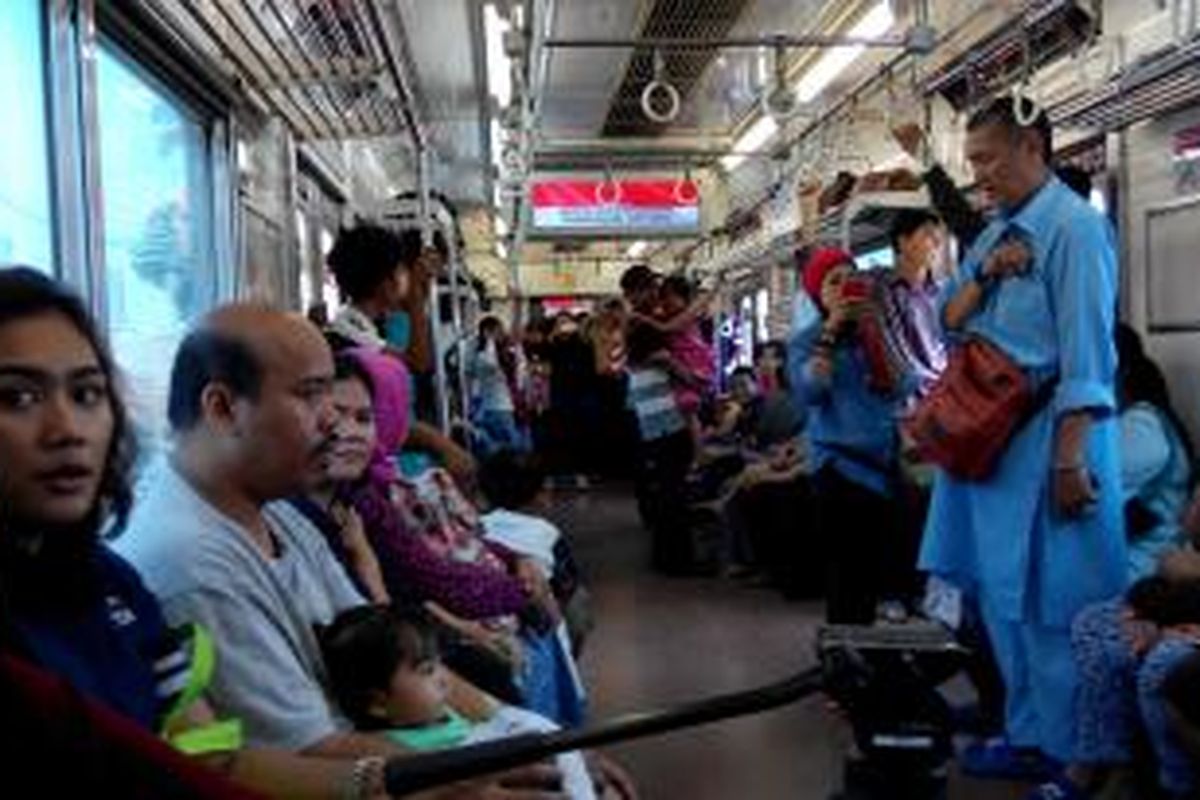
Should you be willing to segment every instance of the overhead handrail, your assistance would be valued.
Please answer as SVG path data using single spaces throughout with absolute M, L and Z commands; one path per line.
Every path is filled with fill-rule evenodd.
M 653 55 L 654 65 L 653 79 L 644 87 L 641 97 L 641 107 L 645 116 L 652 121 L 661 124 L 668 124 L 677 118 L 681 108 L 681 97 L 678 89 L 666 80 L 666 68 L 665 59 L 660 51 L 655 50 Z M 663 96 L 666 101 L 666 107 L 661 111 L 655 107 L 655 96 Z
M 611 166 L 605 168 L 605 175 L 604 179 L 596 184 L 594 191 L 594 199 L 598 204 L 607 206 L 620 204 L 622 196 L 622 191 L 619 182 L 615 179 Z M 611 199 L 606 199 L 604 191 L 606 186 L 612 186 L 612 192 Z
M 1029 127 L 1035 124 L 1042 113 L 1042 108 L 1032 95 L 1031 89 L 1033 56 L 1030 30 L 1028 24 L 1023 24 L 1021 32 L 1021 45 L 1022 57 L 1021 78 L 1013 86 L 1011 92 L 1013 103 L 1013 111 L 1016 122 L 1022 127 Z

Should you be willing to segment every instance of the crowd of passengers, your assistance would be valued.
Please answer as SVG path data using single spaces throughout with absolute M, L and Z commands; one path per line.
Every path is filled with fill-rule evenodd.
M 538 513 L 545 478 L 534 461 L 510 449 L 480 460 L 416 416 L 422 378 L 374 319 L 404 306 L 410 274 L 440 256 L 410 237 L 363 225 L 342 234 L 328 260 L 348 305 L 323 331 L 303 317 L 244 303 L 217 308 L 199 321 L 174 354 L 166 412 L 172 439 L 162 456 L 142 462 L 120 392 L 119 370 L 84 306 L 67 288 L 29 268 L 0 269 L 0 691 L 12 735 L 5 738 L 5 783 L 22 796 L 65 796 L 86 791 L 122 797 L 384 797 L 387 764 L 420 753 L 578 725 L 585 719 L 587 697 L 574 661 L 587 629 L 576 610 L 582 589 L 566 538 Z M 545 764 L 430 791 L 421 796 L 464 798 L 634 798 L 637 792 L 621 769 L 598 754 L 569 753 Z
M 1043 114 L 1026 125 L 1005 97 L 983 107 L 970 121 L 966 150 L 983 203 L 972 205 L 937 164 L 923 174 L 934 208 L 897 212 L 892 228 L 893 269 L 858 270 L 850 253 L 824 247 L 805 251 L 797 263 L 799 289 L 788 339 L 761 344 L 752 366 L 734 369 L 719 393 L 706 318 L 710 299 L 682 279 L 635 265 L 622 275 L 622 296 L 591 316 L 559 315 L 510 338 L 496 319 L 481 326 L 473 372 L 488 412 L 476 422 L 484 447 L 539 449 L 557 474 L 632 474 L 656 569 L 670 575 L 722 574 L 774 585 L 790 597 L 823 597 L 829 623 L 866 624 L 930 617 L 952 627 L 973 653 L 967 671 L 980 700 L 958 720 L 976 739 L 960 753 L 961 768 L 970 775 L 1041 782 L 1033 798 L 1189 796 L 1195 792 L 1200 724 L 1200 493 L 1190 501 L 1195 453 L 1162 374 L 1133 329 L 1118 321 L 1117 251 L 1108 221 L 1089 205 L 1090 178 L 1076 168 L 1051 169 L 1051 129 Z M 1028 386 L 1028 402 L 957 461 L 987 462 L 985 469 L 948 464 L 924 447 L 909 423 L 972 375 L 969 363 L 981 353 L 1004 360 Z M 895 130 L 898 145 L 915 156 L 927 149 L 918 127 Z M 946 264 L 948 233 L 957 241 L 960 263 Z
M 0 690 L 10 731 L 3 760 L 7 782 L 52 797 L 83 790 L 130 797 L 383 797 L 386 767 L 413 754 L 582 724 L 587 696 L 575 662 L 588 632 L 587 597 L 568 537 L 544 516 L 547 476 L 579 489 L 596 475 L 632 478 L 656 571 L 689 576 L 717 567 L 727 579 L 771 583 L 791 597 L 822 596 L 830 624 L 881 624 L 926 616 L 952 628 L 972 652 L 967 671 L 980 702 L 958 722 L 976 737 L 960 754 L 961 769 L 975 776 L 1041 781 L 1033 798 L 1193 796 L 1200 750 L 1200 497 L 1190 499 L 1194 453 L 1159 370 L 1132 329 L 1117 322 L 1117 256 L 1109 223 L 1089 205 L 1079 174 L 1050 168 L 1051 130 L 1043 115 L 1026 125 L 1008 97 L 986 105 L 968 122 L 967 153 L 987 208 L 972 208 L 938 166 L 925 174 L 935 209 L 899 212 L 892 230 L 895 268 L 858 271 L 850 254 L 828 247 L 805 252 L 789 338 L 764 344 L 719 393 L 706 295 L 684 280 L 634 265 L 621 277 L 622 294 L 590 317 L 558 316 L 511 336 L 499 318 L 485 317 L 469 350 L 472 419 L 458 440 L 429 424 L 430 350 L 425 291 L 445 253 L 407 235 L 364 224 L 342 232 L 327 261 L 346 303 L 323 325 L 257 305 L 225 305 L 198 321 L 174 355 L 167 405 L 171 446 L 142 464 L 120 394 L 119 370 L 81 301 L 65 287 L 27 268 L 0 269 Z M 925 446 L 913 426 L 981 352 L 1010 365 L 1030 387 L 1026 404 L 963 459 L 988 465 L 973 473 Z M 571 753 L 542 764 L 425 793 L 448 798 L 636 797 L 630 778 L 602 755 Z M 897 131 L 902 148 L 921 151 L 919 131 Z M 964 254 L 956 266 L 945 263 L 947 231 Z

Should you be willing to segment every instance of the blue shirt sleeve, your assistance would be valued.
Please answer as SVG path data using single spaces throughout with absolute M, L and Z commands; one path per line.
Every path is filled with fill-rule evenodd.
M 1051 253 L 1050 292 L 1059 349 L 1059 381 L 1053 402 L 1056 415 L 1086 410 L 1108 414 L 1115 409 L 1114 385 L 1117 359 L 1113 337 L 1116 306 L 1116 252 L 1106 222 L 1097 214 L 1078 214 L 1065 226 L 1065 230 Z
M 829 392 L 831 384 L 828 379 L 820 379 L 813 375 L 809 368 L 809 362 L 821 331 L 821 322 L 818 318 L 816 323 L 793 332 L 788 342 L 788 376 L 794 391 L 794 401 L 798 408 L 816 404 Z

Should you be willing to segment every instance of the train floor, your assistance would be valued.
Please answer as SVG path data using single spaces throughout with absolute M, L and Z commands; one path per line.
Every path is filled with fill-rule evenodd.
M 648 538 L 640 526 L 631 493 L 611 487 L 586 492 L 558 494 L 550 515 L 569 533 L 592 592 L 597 625 L 586 646 L 581 665 L 590 688 L 592 717 L 599 719 L 769 683 L 813 663 L 813 646 L 822 611 L 820 604 L 787 602 L 773 591 L 719 579 L 659 578 L 648 569 Z M 779 710 L 616 746 L 610 751 L 634 773 L 645 800 L 821 800 L 839 787 L 840 756 L 848 742 L 847 732 L 825 709 L 818 698 Z M 956 776 L 951 780 L 950 800 L 1010 800 L 1023 797 L 1028 787 L 971 781 Z

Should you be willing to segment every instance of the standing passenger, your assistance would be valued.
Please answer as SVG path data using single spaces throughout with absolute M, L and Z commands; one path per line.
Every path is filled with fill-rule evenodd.
M 804 268 L 803 285 L 820 312 L 819 322 L 801 330 L 789 345 L 802 365 L 792 376 L 808 412 L 808 427 L 822 544 L 827 551 L 826 621 L 838 624 L 871 624 L 874 620 L 886 569 L 904 568 L 883 556 L 893 549 L 899 534 L 896 527 L 895 480 L 898 465 L 896 418 L 903 391 L 881 392 L 872 386 L 867 358 L 857 332 L 859 318 L 869 302 L 861 277 L 854 277 L 854 263 L 849 253 L 830 248 L 815 251 Z
M 327 259 L 341 295 L 346 301 L 331 324 L 330 331 L 336 349 L 359 346 L 387 353 L 411 365 L 413 397 L 428 389 L 428 379 L 420 374 L 427 356 L 422 354 L 427 338 L 428 318 L 414 312 L 424 306 L 413 299 L 424 297 L 429 279 L 430 262 L 440 257 L 440 250 L 422 251 L 419 232 L 410 230 L 401 237 L 384 228 L 362 223 L 355 228 L 342 231 Z M 448 470 L 458 478 L 469 482 L 477 466 L 469 453 L 431 424 L 414 420 L 407 443 L 412 449 L 427 451 L 437 456 Z M 402 314 L 407 314 L 410 339 L 402 349 L 383 333 Z
M 1085 605 L 1114 596 L 1123 589 L 1126 574 L 1120 500 L 1114 390 L 1116 359 L 1112 338 L 1117 272 L 1112 234 L 1104 219 L 1051 173 L 1045 160 L 1051 133 L 1043 112 L 1029 125 L 1020 124 L 1012 99 L 997 99 L 975 114 L 968 123 L 967 153 L 980 187 L 999 204 L 999 216 L 982 232 L 944 294 L 943 323 L 952 337 L 982 336 L 1019 364 L 1034 384 L 1052 389 L 1047 402 L 1014 434 L 989 478 L 971 482 L 938 472 L 921 557 L 922 568 L 976 592 L 1006 685 L 1006 739 L 968 748 L 963 769 L 975 775 L 1006 776 L 1041 774 L 1071 756 L 1076 676 L 1070 648 L 1070 621 Z
M 691 535 L 685 496 L 685 480 L 694 456 L 692 437 L 672 391 L 669 357 L 665 353 L 665 337 L 649 325 L 631 318 L 628 329 L 628 387 L 627 402 L 636 419 L 639 441 L 638 467 L 636 487 L 640 514 L 652 537 L 652 567 L 669 576 L 693 573 Z M 658 277 L 647 265 L 633 265 L 621 277 L 621 290 L 632 311 L 649 316 L 657 302 Z

